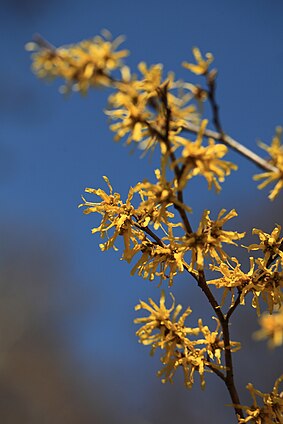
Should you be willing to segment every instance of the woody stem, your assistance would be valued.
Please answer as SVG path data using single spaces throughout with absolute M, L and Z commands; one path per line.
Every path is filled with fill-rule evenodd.
M 208 286 L 206 282 L 205 276 L 203 271 L 199 271 L 198 278 L 192 274 L 197 281 L 200 288 L 202 289 L 219 320 L 222 328 L 223 334 L 224 347 L 225 349 L 224 354 L 225 358 L 226 374 L 223 379 L 224 381 L 234 406 L 235 414 L 241 416 L 239 417 L 244 418 L 243 412 L 238 406 L 240 402 L 239 396 L 235 385 L 234 378 L 233 366 L 231 348 L 231 344 L 229 330 L 229 319 L 231 315 L 225 317 L 221 310 L 219 305 Z
M 163 136 L 163 140 L 165 144 L 170 157 L 176 178 L 178 183 L 182 175 L 183 168 L 180 169 L 176 161 L 176 157 L 171 145 L 169 137 L 171 117 L 171 110 L 168 103 L 168 87 L 167 85 L 160 91 L 160 95 L 165 111 L 165 135 Z M 177 209 L 181 217 L 184 224 L 186 230 L 188 234 L 192 233 L 193 231 L 184 208 L 177 204 L 174 204 L 175 209 Z M 180 204 L 183 204 L 183 191 L 178 189 L 177 194 L 177 198 Z

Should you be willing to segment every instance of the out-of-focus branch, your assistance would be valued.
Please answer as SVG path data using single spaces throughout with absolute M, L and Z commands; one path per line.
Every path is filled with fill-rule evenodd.
M 255 164 L 261 169 L 274 172 L 277 171 L 277 168 L 252 151 L 230 136 L 222 132 L 222 133 L 208 129 L 204 130 L 204 136 L 212 138 L 220 141 L 224 144 L 236 151 L 243 156 Z M 197 134 L 199 133 L 199 127 L 196 125 L 191 123 L 187 123 L 185 127 L 182 128 L 185 130 Z

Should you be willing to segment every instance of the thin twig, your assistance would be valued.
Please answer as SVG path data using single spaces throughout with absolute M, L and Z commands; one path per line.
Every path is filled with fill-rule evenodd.
M 267 171 L 276 172 L 279 170 L 267 161 L 252 151 L 230 136 L 229 135 L 208 129 L 204 130 L 204 136 L 215 139 L 220 141 L 224 144 L 228 146 L 255 164 L 260 168 Z M 183 130 L 198 134 L 200 129 L 197 125 L 191 123 L 187 123 L 186 126 L 183 126 Z
M 221 323 L 223 332 L 223 338 L 225 350 L 224 352 L 225 358 L 225 363 L 227 370 L 226 372 L 225 383 L 230 395 L 234 408 L 236 416 L 239 415 L 242 419 L 244 416 L 242 409 L 237 406 L 241 404 L 237 390 L 235 385 L 234 378 L 233 363 L 230 343 L 229 324 L 226 319 Z
M 171 110 L 168 103 L 168 85 L 166 85 L 161 93 L 161 96 L 165 110 L 165 114 L 166 118 L 165 123 L 165 143 L 169 152 L 171 160 L 178 183 L 181 178 L 183 169 L 180 169 L 176 162 L 176 158 L 174 152 L 172 151 L 172 147 L 170 141 L 169 136 L 171 117 Z M 174 206 L 178 211 L 182 219 L 188 234 L 192 233 L 193 231 L 184 208 L 183 208 L 178 205 L 174 204 Z M 180 203 L 183 204 L 183 190 L 178 190 L 177 194 L 177 198 Z
M 206 282 L 205 276 L 203 271 L 199 271 L 198 276 L 191 274 L 197 281 L 200 288 L 202 289 L 215 312 L 220 322 L 223 331 L 224 351 L 226 371 L 226 375 L 224 379 L 226 387 L 229 393 L 234 406 L 235 413 L 239 415 L 239 416 L 244 419 L 243 410 L 236 405 L 240 405 L 240 401 L 238 393 L 235 384 L 234 380 L 233 365 L 231 349 L 229 329 L 229 322 L 227 318 L 223 314 L 213 294 L 209 288 Z
M 206 296 L 209 302 L 216 314 L 218 318 L 221 323 L 224 322 L 225 318 L 218 303 L 210 289 L 206 282 L 206 277 L 205 279 L 204 271 L 200 270 L 198 271 L 198 275 L 199 276 L 195 277 L 199 286 L 202 290 Z
M 34 43 L 36 43 L 40 48 L 54 52 L 56 51 L 56 47 L 53 45 L 38 33 L 36 33 L 35 35 L 34 33 L 33 39 Z
M 162 247 L 164 247 L 164 245 L 161 239 L 148 227 L 147 226 L 145 227 L 142 226 L 136 222 L 135 224 L 134 222 L 134 226 L 145 232 L 147 234 L 152 238 L 153 238 L 158 245 Z
M 226 319 L 228 322 L 230 318 L 233 313 L 240 303 L 241 292 L 239 290 L 238 295 L 236 301 L 234 303 L 229 309 L 226 315 Z
M 210 363 L 210 359 L 208 355 L 207 357 L 207 361 L 209 364 L 206 364 L 206 366 L 212 370 L 215 374 L 225 382 L 225 375 L 218 369 L 213 366 L 213 364 L 210 364 Z

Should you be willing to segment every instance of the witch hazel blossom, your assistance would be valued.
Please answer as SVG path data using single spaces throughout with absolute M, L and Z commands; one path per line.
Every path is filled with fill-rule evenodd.
M 158 373 L 164 383 L 168 381 L 172 382 L 174 375 L 178 368 L 183 369 L 185 387 L 191 388 L 194 382 L 194 374 L 197 372 L 200 378 L 201 387 L 204 388 L 205 384 L 205 373 L 210 372 L 214 369 L 220 370 L 226 368 L 222 363 L 222 356 L 225 349 L 220 328 L 220 324 L 218 321 L 216 330 L 211 331 L 207 325 L 203 325 L 203 320 L 199 318 L 197 327 L 186 327 L 185 322 L 191 313 L 191 309 L 189 306 L 181 315 L 182 305 L 175 306 L 175 298 L 171 295 L 173 301 L 171 306 L 168 310 L 165 305 L 165 292 L 162 290 L 159 306 L 150 298 L 148 304 L 142 300 L 136 307 L 135 310 L 146 310 L 149 316 L 135 319 L 135 324 L 142 324 L 136 334 L 139 338 L 141 343 L 145 345 L 151 345 L 151 351 L 152 355 L 158 348 L 165 352 L 161 358 L 163 367 Z M 231 352 L 240 349 L 240 344 L 237 342 L 231 342 Z
M 257 340 L 263 340 L 268 339 L 268 347 L 273 349 L 282 345 L 283 345 L 283 308 L 279 308 L 281 309 L 277 310 L 271 315 L 267 313 L 262 314 L 259 320 L 260 329 L 253 334 L 254 338 Z
M 269 196 L 268 196 L 270 200 L 274 200 L 279 194 L 283 187 L 283 145 L 281 144 L 282 132 L 283 131 L 282 127 L 277 127 L 275 136 L 272 140 L 271 147 L 261 142 L 259 146 L 266 151 L 267 151 L 270 156 L 269 162 L 274 166 L 274 170 L 255 175 L 253 178 L 257 181 L 266 179 L 261 183 L 259 184 L 258 188 L 261 189 L 265 188 L 269 184 L 274 182 L 276 183 L 274 187 L 270 192 Z

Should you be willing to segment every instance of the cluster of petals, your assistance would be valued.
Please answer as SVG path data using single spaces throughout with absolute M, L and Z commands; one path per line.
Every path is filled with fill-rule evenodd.
M 125 203 L 121 200 L 119 193 L 113 193 L 113 189 L 107 177 L 103 176 L 109 188 L 110 193 L 108 195 L 103 189 L 98 189 L 86 188 L 85 191 L 101 198 L 101 202 L 89 202 L 84 197 L 82 198 L 84 203 L 80 204 L 79 207 L 85 207 L 84 214 L 97 213 L 102 214 L 102 219 L 99 226 L 92 229 L 92 234 L 99 232 L 102 239 L 107 237 L 107 241 L 99 246 L 103 250 L 107 250 L 112 247 L 115 249 L 115 241 L 119 235 L 123 236 L 126 253 L 130 251 L 131 237 L 135 237 L 136 230 L 133 228 L 132 221 L 135 211 L 131 201 L 134 194 L 132 188 L 129 192 L 127 199 Z M 109 236 L 109 231 L 114 227 L 114 232 L 110 238 Z
M 253 400 L 253 404 L 251 406 L 239 405 L 235 405 L 245 411 L 246 417 L 244 418 L 238 417 L 238 423 L 241 424 L 249 423 L 252 424 L 283 424 L 283 392 L 279 392 L 279 386 L 283 379 L 283 375 L 281 375 L 275 382 L 273 389 L 270 393 L 264 393 L 257 389 L 250 383 L 246 386 Z M 257 397 L 262 402 L 260 406 Z
M 227 221 L 237 215 L 235 209 L 226 214 L 226 209 L 221 210 L 215 222 L 210 219 L 210 211 L 204 211 L 198 230 L 194 233 L 186 233 L 181 223 L 173 223 L 174 214 L 167 209 L 173 205 L 181 207 L 188 211 L 191 210 L 179 201 L 176 195 L 176 185 L 167 181 L 164 175 L 160 170 L 155 170 L 157 181 L 156 185 L 145 181 L 130 189 L 126 202 L 122 201 L 119 193 L 113 193 L 113 189 L 107 177 L 104 178 L 109 188 L 109 194 L 101 189 L 88 188 L 84 191 L 100 197 L 101 202 L 89 202 L 83 196 L 83 202 L 80 206 L 84 207 L 84 214 L 97 213 L 102 215 L 100 225 L 92 229 L 92 233 L 100 233 L 101 238 L 107 238 L 106 242 L 99 244 L 103 251 L 113 248 L 117 250 L 115 243 L 118 236 L 122 236 L 124 240 L 124 252 L 121 258 L 130 263 L 137 254 L 141 255 L 131 271 L 131 275 L 137 274 L 151 281 L 156 277 L 160 277 L 161 282 L 166 279 L 172 285 L 174 277 L 185 270 L 193 273 L 195 268 L 201 271 L 204 267 L 204 259 L 208 256 L 219 262 L 228 257 L 222 247 L 223 243 L 231 244 L 243 237 L 245 233 L 224 230 L 223 226 Z M 133 204 L 133 197 L 135 193 L 139 194 L 141 201 L 135 208 Z M 149 229 L 150 224 L 156 230 L 161 229 L 163 236 L 159 237 Z M 178 236 L 174 236 L 174 230 L 177 226 L 185 234 Z
M 196 141 L 192 142 L 181 135 L 182 131 L 190 123 L 200 125 L 200 116 L 197 108 L 192 100 L 202 101 L 207 98 L 204 91 L 190 83 L 174 79 L 174 73 L 169 73 L 164 79 L 162 64 L 156 64 L 149 67 L 142 61 L 138 66 L 140 77 L 131 73 L 128 67 L 123 64 L 123 60 L 128 54 L 128 50 L 116 50 L 123 40 L 122 36 L 112 41 L 110 34 L 104 31 L 103 35 L 71 45 L 56 48 L 40 38 L 36 41 L 27 44 L 28 50 L 34 51 L 32 68 L 39 77 L 51 79 L 59 77 L 66 81 L 61 91 L 67 92 L 71 89 L 86 93 L 90 87 L 101 86 L 110 86 L 116 90 L 109 96 L 109 106 L 106 112 L 112 122 L 110 128 L 115 134 L 113 138 L 117 141 L 126 137 L 126 144 L 134 143 L 146 152 L 159 144 L 162 154 L 182 146 L 182 157 L 178 160 L 182 167 L 182 173 L 178 181 L 178 187 L 181 191 L 190 179 L 198 174 L 204 176 L 208 182 L 209 190 L 213 185 L 218 192 L 221 184 L 233 169 L 238 169 L 235 165 L 223 159 L 227 152 L 227 147 L 211 138 L 208 141 L 208 145 L 204 146 L 202 141 L 207 121 L 202 122 Z M 212 55 L 208 53 L 205 60 L 198 49 L 194 47 L 193 51 L 197 65 L 185 63 L 184 66 L 197 74 L 206 74 L 213 59 Z M 121 78 L 113 78 L 113 70 L 120 70 Z
M 254 176 L 254 180 L 265 180 L 258 186 L 259 190 L 264 188 L 271 183 L 276 182 L 275 186 L 270 192 L 269 196 L 268 196 L 270 200 L 274 200 L 282 189 L 283 187 L 283 146 L 281 143 L 282 131 L 282 127 L 277 127 L 275 136 L 273 138 L 270 146 L 263 143 L 259 143 L 260 147 L 267 151 L 270 156 L 270 164 L 274 166 L 274 171 L 268 171 Z
M 150 220 L 154 223 L 154 229 L 157 230 L 160 226 L 162 222 L 167 222 L 168 217 L 173 217 L 174 215 L 168 213 L 168 208 L 172 205 L 182 208 L 187 212 L 192 212 L 192 209 L 179 200 L 177 194 L 177 188 L 178 186 L 176 180 L 172 182 L 167 181 L 165 174 L 165 166 L 163 166 L 162 170 L 156 169 L 155 174 L 157 182 L 153 184 L 146 180 L 137 184 L 134 188 L 134 191 L 139 193 L 142 201 L 139 208 L 144 217 L 150 216 Z
M 111 41 L 111 36 L 108 32 L 104 31 L 104 36 L 97 36 L 92 39 L 82 41 L 79 43 L 56 48 L 39 38 L 36 42 L 31 42 L 26 45 L 27 50 L 34 51 L 32 58 L 33 62 L 32 67 L 37 76 L 41 78 L 54 79 L 59 77 L 65 80 L 65 86 L 62 87 L 61 91 L 66 92 L 73 89 L 82 93 L 86 93 L 90 87 L 97 86 L 109 86 L 112 84 L 111 79 L 111 74 L 114 70 L 123 68 L 122 59 L 128 55 L 128 50 L 116 50 L 123 41 L 123 37 L 119 37 Z
M 227 254 L 223 249 L 223 243 L 236 245 L 235 241 L 244 237 L 245 233 L 240 233 L 233 231 L 227 231 L 223 229 L 223 225 L 230 219 L 238 215 L 235 210 L 230 211 L 225 216 L 226 210 L 222 209 L 215 221 L 210 219 L 210 211 L 205 210 L 197 231 L 180 237 L 174 236 L 173 231 L 174 226 L 178 226 L 178 224 L 172 224 L 168 223 L 168 235 L 161 239 L 163 244 L 161 246 L 154 244 L 144 249 L 142 256 L 132 271 L 132 273 L 138 270 L 138 274 L 153 281 L 155 275 L 159 276 L 163 279 L 169 278 L 169 285 L 172 285 L 173 279 L 177 273 L 183 272 L 184 269 L 192 273 L 199 271 L 204 269 L 205 262 L 205 258 L 209 257 L 218 262 L 228 258 Z M 157 271 L 159 263 L 161 266 L 161 272 Z M 166 269 L 170 269 L 170 272 L 166 275 Z M 190 259 L 186 259 L 187 255 L 190 255 Z
M 162 180 L 159 169 L 156 174 L 158 182 L 155 186 L 147 182 L 139 183 L 134 187 L 130 189 L 126 202 L 122 201 L 119 193 L 113 193 L 113 189 L 107 177 L 103 177 L 109 188 L 110 194 L 101 189 L 88 188 L 84 191 L 100 197 L 101 202 L 89 202 L 83 196 L 83 203 L 79 206 L 84 208 L 84 214 L 97 213 L 101 214 L 102 218 L 99 226 L 92 229 L 93 234 L 99 232 L 102 239 L 107 238 L 106 242 L 100 244 L 100 248 L 104 251 L 113 248 L 117 250 L 115 243 L 118 236 L 122 236 L 124 240 L 124 252 L 121 259 L 131 262 L 134 256 L 140 252 L 141 256 L 131 271 L 132 275 L 136 272 L 145 279 L 153 280 L 156 276 L 163 280 L 169 279 L 170 286 L 176 274 L 189 267 L 184 258 L 185 253 L 188 249 L 186 245 L 173 236 L 173 228 L 183 225 L 170 223 L 168 218 L 173 218 L 174 214 L 166 209 L 172 204 L 168 202 L 168 195 L 171 201 L 175 201 L 174 189 Z M 148 224 L 153 224 L 157 230 L 160 226 L 165 234 L 162 238 L 156 237 L 153 241 L 145 234 L 152 234 L 148 228 Z M 137 191 L 143 201 L 135 208 L 132 203 L 133 196 Z M 167 231 L 162 227 L 167 225 Z
M 176 162 L 182 165 L 182 175 L 179 181 L 179 188 L 183 189 L 187 183 L 188 180 L 198 175 L 202 175 L 207 181 L 210 190 L 213 186 L 218 193 L 221 189 L 220 183 L 224 181 L 226 176 L 230 175 L 231 170 L 237 170 L 237 166 L 231 162 L 223 160 L 223 158 L 229 149 L 224 144 L 216 143 L 214 139 L 209 138 L 207 147 L 203 145 L 203 138 L 208 121 L 203 119 L 195 141 L 191 141 L 177 134 L 171 139 L 175 149 L 182 147 L 182 155 Z
M 126 144 L 133 142 L 139 143 L 140 148 L 147 150 L 154 147 L 159 141 L 162 152 L 165 148 L 165 144 L 161 141 L 169 135 L 165 132 L 175 131 L 190 122 L 199 123 L 199 119 L 195 106 L 189 101 L 197 95 L 196 89 L 193 85 L 174 80 L 174 75 L 169 73 L 165 79 L 162 78 L 163 65 L 159 64 L 153 65 L 148 68 L 144 62 L 141 62 L 138 67 L 141 74 L 141 80 L 135 76 L 127 75 L 127 78 L 115 84 L 117 91 L 108 97 L 109 105 L 106 113 L 112 120 L 117 121 L 110 125 L 110 129 L 115 133 L 114 139 L 118 141 L 122 138 L 127 135 Z M 170 111 L 170 118 L 168 123 L 168 111 Z
M 281 250 L 283 247 L 283 237 L 280 237 L 281 230 L 281 226 L 277 224 L 270 234 L 267 233 L 260 229 L 253 229 L 253 234 L 257 234 L 261 243 L 255 244 L 251 244 L 248 248 L 248 250 L 261 250 L 264 254 L 263 260 L 265 265 L 268 265 L 274 258 L 279 257 L 283 260 L 283 251 Z
M 265 313 L 260 317 L 259 322 L 261 328 L 257 331 L 254 334 L 255 339 L 259 340 L 268 339 L 268 346 L 271 348 L 282 346 L 283 342 L 283 308 L 281 307 L 279 311 L 275 311 L 272 315 Z
M 204 211 L 197 231 L 187 235 L 185 243 L 192 252 L 191 266 L 201 270 L 204 268 L 204 262 L 206 255 L 218 262 L 220 262 L 228 257 L 227 253 L 223 250 L 223 243 L 236 245 L 235 240 L 239 240 L 245 236 L 245 233 L 239 233 L 235 231 L 228 231 L 223 229 L 223 225 L 229 220 L 237 215 L 237 212 L 233 209 L 225 215 L 226 210 L 222 209 L 218 215 L 217 219 L 213 221 L 210 217 L 210 211 L 206 210 Z
M 187 388 L 191 388 L 194 382 L 194 372 L 199 373 L 202 389 L 205 385 L 204 373 L 213 369 L 222 369 L 225 367 L 221 363 L 221 354 L 224 349 L 224 344 L 222 338 L 222 334 L 219 330 L 220 326 L 217 320 L 217 325 L 216 330 L 212 331 L 199 319 L 197 327 L 186 327 L 185 322 L 191 311 L 190 306 L 180 315 L 182 308 L 181 304 L 175 307 L 175 300 L 171 294 L 173 301 L 169 310 L 165 304 L 165 294 L 162 290 L 160 301 L 158 306 L 150 297 L 148 303 L 142 301 L 136 306 L 136 310 L 144 310 L 148 312 L 148 316 L 135 319 L 135 323 L 142 325 L 136 333 L 140 341 L 144 345 L 151 345 L 151 355 L 159 348 L 164 351 L 161 361 L 164 367 L 157 373 L 161 377 L 163 383 L 170 381 L 171 383 L 177 369 L 182 368 L 184 375 L 184 383 Z M 240 344 L 236 342 L 231 342 L 230 350 L 234 351 L 240 349 Z
M 183 62 L 183 67 L 184 67 L 192 72 L 197 75 L 203 75 L 207 74 L 210 64 L 213 62 L 214 58 L 212 54 L 207 52 L 204 59 L 200 51 L 197 47 L 194 47 L 192 51 L 196 61 L 196 64 L 189 63 L 187 62 Z
M 138 251 L 142 253 L 140 258 L 131 271 L 131 275 L 137 274 L 145 279 L 154 280 L 155 277 L 160 277 L 160 282 L 167 280 L 170 287 L 173 283 L 173 279 L 178 273 L 182 273 L 185 269 L 190 270 L 190 266 L 185 260 L 184 256 L 187 251 L 187 247 L 176 241 L 173 235 L 172 224 L 168 223 L 168 236 L 162 237 L 159 244 L 147 241 L 133 248 L 131 257 Z
M 252 295 L 252 305 L 256 310 L 258 315 L 260 315 L 260 297 L 267 305 L 270 315 L 275 308 L 280 308 L 282 303 L 283 297 L 282 289 L 283 287 L 283 273 L 282 266 L 283 264 L 281 246 L 282 248 L 282 238 L 280 238 L 280 226 L 276 226 L 274 230 L 269 234 L 255 228 L 253 233 L 258 235 L 261 243 L 249 245 L 248 250 L 261 250 L 263 254 L 263 258 L 258 258 L 250 257 L 250 270 L 246 273 L 241 270 L 241 266 L 236 258 L 231 258 L 235 265 L 233 266 L 229 261 L 225 261 L 217 265 L 211 265 L 211 269 L 221 273 L 222 277 L 217 279 L 211 280 L 208 283 L 224 289 L 223 298 L 223 303 L 228 292 L 232 293 L 232 305 L 234 304 L 235 296 L 235 291 L 240 294 L 240 303 L 245 305 L 245 298 L 250 292 Z

